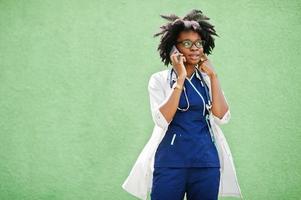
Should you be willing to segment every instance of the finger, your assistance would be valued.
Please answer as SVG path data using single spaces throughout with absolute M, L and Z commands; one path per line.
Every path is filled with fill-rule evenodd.
M 205 54 L 202 54 L 201 57 L 201 61 L 204 62 L 209 59 L 207 57 Z
M 200 68 L 202 72 L 205 72 L 204 65 L 200 65 L 202 66 Z
M 200 66 L 204 64 L 206 62 L 204 60 L 200 60 L 199 63 Z
M 181 62 L 186 62 L 186 57 L 182 55 L 180 56 Z
M 175 62 L 175 61 L 173 56 L 170 56 L 171 62 L 173 66 Z
M 171 58 L 173 64 L 176 64 L 178 61 L 175 55 L 172 55 Z
M 179 58 L 178 54 L 174 54 L 173 57 L 173 58 L 176 64 L 177 63 L 179 62 Z
M 183 54 L 179 52 L 175 52 L 174 55 L 175 56 L 179 57 L 180 55 L 184 55 Z

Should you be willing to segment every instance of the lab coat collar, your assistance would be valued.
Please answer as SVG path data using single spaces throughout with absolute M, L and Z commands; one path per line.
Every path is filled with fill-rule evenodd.
M 174 69 L 173 71 L 172 68 L 169 68 L 168 71 L 167 81 L 171 80 L 170 79 L 170 75 L 171 75 L 171 79 L 172 81 L 176 81 L 177 79 L 177 75 Z M 203 77 L 208 75 L 206 74 L 208 73 L 203 72 L 200 70 L 198 68 L 198 65 L 195 66 L 195 71 L 193 72 L 197 75 L 196 76 L 200 81 L 201 79 L 201 78 L 199 74 L 200 73 L 196 73 L 198 71 L 196 70 L 200 71 Z M 172 76 L 171 74 L 172 72 Z

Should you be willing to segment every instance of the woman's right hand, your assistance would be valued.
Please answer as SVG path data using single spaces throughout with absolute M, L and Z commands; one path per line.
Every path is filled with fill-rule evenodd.
M 186 58 L 184 57 L 182 53 L 176 52 L 174 52 L 170 57 L 173 67 L 175 70 L 179 78 L 180 77 L 185 78 L 187 76 L 187 72 L 185 67 L 184 62 L 186 62 Z

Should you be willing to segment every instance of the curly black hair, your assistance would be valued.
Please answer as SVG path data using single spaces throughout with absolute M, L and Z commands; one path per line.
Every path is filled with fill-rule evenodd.
M 201 10 L 194 9 L 188 13 L 185 17 L 181 18 L 174 14 L 166 15 L 159 15 L 163 18 L 169 21 L 168 23 L 160 27 L 162 31 L 153 35 L 154 38 L 162 34 L 161 38 L 160 43 L 157 49 L 159 52 L 162 62 L 164 62 L 164 65 L 168 66 L 171 62 L 169 55 L 173 45 L 175 45 L 178 36 L 181 31 L 193 30 L 199 34 L 204 42 L 204 53 L 209 55 L 215 46 L 214 39 L 211 35 L 219 36 L 216 32 L 213 25 L 206 21 L 210 19 L 203 14 Z

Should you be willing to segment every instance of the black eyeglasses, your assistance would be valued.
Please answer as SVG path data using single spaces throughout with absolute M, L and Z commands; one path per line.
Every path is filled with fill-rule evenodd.
M 189 49 L 190 48 L 191 48 L 194 43 L 197 48 L 201 48 L 204 47 L 205 43 L 205 41 L 200 39 L 195 41 L 195 42 L 190 41 L 192 40 L 186 39 L 188 40 L 178 41 L 177 40 L 177 44 L 181 43 L 184 47 Z

